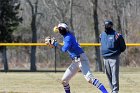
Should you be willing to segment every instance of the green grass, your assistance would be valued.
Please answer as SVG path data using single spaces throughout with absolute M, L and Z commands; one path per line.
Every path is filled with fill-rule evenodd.
M 63 74 L 64 73 L 44 73 L 46 72 L 39 73 L 35 73 L 25 72 L 27 73 L 22 72 L 18 72 L 2 73 L 1 71 L 0 76 L 0 93 L 64 93 L 64 91 L 62 85 L 61 85 L 59 80 L 60 80 Z M 132 70 L 129 68 L 121 68 L 120 77 L 120 93 L 140 93 L 140 71 L 139 69 L 135 69 L 135 72 L 133 67 Z M 71 88 L 72 93 L 101 93 L 98 89 L 92 86 L 91 84 L 87 83 L 82 74 L 80 72 L 75 75 L 70 82 Z M 106 86 L 107 90 L 111 91 L 110 90 L 108 83 L 108 81 L 105 74 L 97 72 L 93 72 L 94 76 L 96 77 Z

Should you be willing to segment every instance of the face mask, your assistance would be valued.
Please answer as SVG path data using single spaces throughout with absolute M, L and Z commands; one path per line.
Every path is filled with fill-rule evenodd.
M 66 29 L 61 27 L 60 29 L 59 27 L 59 33 L 62 35 L 66 35 L 67 34 L 67 30 Z
M 58 32 L 62 35 L 66 35 L 67 32 L 65 31 L 60 31 Z
M 112 28 L 110 27 L 105 27 L 105 30 L 110 31 L 108 30 L 112 30 Z
M 105 30 L 108 31 L 112 30 L 112 26 L 110 25 L 105 25 Z

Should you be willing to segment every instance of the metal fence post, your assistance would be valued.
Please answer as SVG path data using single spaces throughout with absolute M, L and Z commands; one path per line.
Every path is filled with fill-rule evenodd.
M 55 50 L 55 60 L 54 58 L 55 66 L 55 74 L 57 72 L 56 65 L 56 47 L 54 48 Z

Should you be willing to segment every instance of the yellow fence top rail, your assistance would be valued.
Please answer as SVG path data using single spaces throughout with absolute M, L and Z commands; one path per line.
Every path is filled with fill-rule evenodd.
M 44 43 L 0 43 L 0 46 L 48 46 Z M 81 46 L 100 46 L 102 44 L 98 43 L 80 43 Z M 130 46 L 140 46 L 140 43 L 128 43 L 125 45 Z M 59 43 L 62 45 L 63 45 L 63 43 Z

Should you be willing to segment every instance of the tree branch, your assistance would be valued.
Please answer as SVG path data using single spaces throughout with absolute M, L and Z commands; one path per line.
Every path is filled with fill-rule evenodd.
M 34 8 L 30 0 L 26 0 L 30 6 L 31 7 L 32 15 L 34 14 Z

